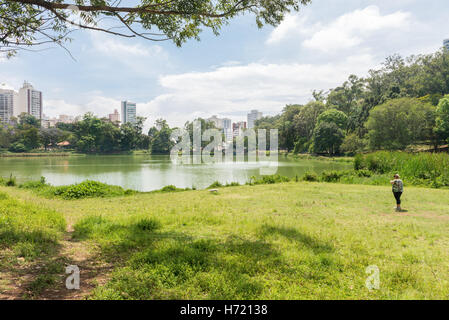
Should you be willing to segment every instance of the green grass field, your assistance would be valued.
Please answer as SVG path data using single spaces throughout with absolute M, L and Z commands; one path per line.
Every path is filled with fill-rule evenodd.
M 220 188 L 218 194 L 202 191 L 139 194 L 100 199 L 96 198 L 77 200 L 49 199 L 32 192 L 14 187 L 0 187 L 0 224 L 1 268 L 0 298 L 137 299 L 449 299 L 449 190 L 406 187 L 403 206 L 406 212 L 396 213 L 390 187 L 321 183 L 291 182 L 280 184 Z M 66 264 L 78 264 L 81 270 L 81 294 L 66 292 L 64 268 Z M 380 289 L 371 291 L 365 285 L 368 275 L 365 268 L 374 264 L 380 269 Z

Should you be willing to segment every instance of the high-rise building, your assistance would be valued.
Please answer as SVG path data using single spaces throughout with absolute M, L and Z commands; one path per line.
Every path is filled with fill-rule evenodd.
M 255 122 L 263 117 L 263 113 L 258 111 L 259 110 L 253 110 L 248 114 L 247 119 L 248 129 L 251 129 L 255 127 Z
M 120 115 L 117 110 L 118 109 L 114 109 L 114 113 L 110 114 L 109 115 L 109 119 L 111 122 L 116 123 L 120 122 Z
M 449 50 L 449 39 L 445 39 L 443 42 L 444 47 L 448 50 Z
M 17 98 L 18 98 L 17 94 L 18 93 L 13 90 L 4 89 L 0 89 L 0 121 L 3 123 L 7 123 L 11 120 L 10 119 L 14 114 L 14 108 L 16 107 L 17 103 Z
M 128 123 L 129 122 L 135 124 L 137 120 L 136 111 L 136 103 L 134 103 L 126 101 L 122 101 L 121 106 L 122 124 Z
M 43 104 L 42 101 L 42 92 L 35 90 L 31 84 L 25 81 L 22 88 L 19 90 L 18 97 L 18 101 L 17 108 L 15 108 L 14 115 L 17 116 L 22 113 L 26 113 L 31 115 L 40 120 L 42 119 Z
M 247 123 L 243 121 L 241 122 L 233 123 L 233 136 L 236 137 L 241 136 L 246 128 Z
M 232 120 L 228 118 L 223 118 L 222 120 L 223 128 L 223 132 L 225 136 L 225 141 L 227 142 L 232 141 L 233 136 L 232 129 Z

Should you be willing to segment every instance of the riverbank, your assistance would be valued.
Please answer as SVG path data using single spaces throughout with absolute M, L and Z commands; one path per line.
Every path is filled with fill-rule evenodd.
M 390 187 L 304 182 L 289 182 L 277 184 L 219 188 L 218 192 L 200 191 L 140 193 L 126 196 L 72 200 L 46 198 L 29 190 L 12 187 L 0 187 L 0 206 L 2 214 L 0 221 L 1 264 L 0 297 L 91 299 L 423 299 L 447 299 L 449 275 L 446 263 L 449 259 L 449 191 L 408 187 L 403 197 L 405 212 L 393 213 L 394 203 Z M 64 289 L 65 277 L 64 266 L 77 263 L 81 271 L 81 291 L 75 292 Z M 366 288 L 366 267 L 376 265 L 380 271 L 380 289 L 371 291 Z
M 1 152 L 0 157 L 6 158 L 17 157 L 60 157 L 79 156 L 83 156 L 82 154 L 78 154 L 67 152 L 48 152 L 46 153 L 2 153 Z
M 62 152 L 49 151 L 33 152 L 22 153 L 6 152 L 0 153 L 0 157 L 62 157 L 75 156 L 98 155 L 106 156 L 109 155 L 113 156 L 122 155 L 149 155 L 150 153 L 146 150 L 134 150 L 136 151 L 124 152 L 115 153 L 101 154 L 94 154 L 80 153 L 72 151 Z

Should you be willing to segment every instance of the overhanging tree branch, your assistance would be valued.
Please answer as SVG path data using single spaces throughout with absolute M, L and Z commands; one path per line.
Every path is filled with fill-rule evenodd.
M 37 46 L 43 44 L 36 39 L 36 35 L 44 35 L 49 40 L 61 45 L 65 41 L 70 41 L 68 34 L 77 28 L 107 33 L 116 36 L 131 38 L 139 37 L 151 41 L 161 41 L 172 40 L 178 47 L 190 38 L 198 39 L 203 27 L 210 29 L 215 34 L 219 34 L 220 28 L 238 15 L 249 13 L 255 15 L 257 25 L 261 28 L 264 24 L 277 25 L 282 21 L 285 14 L 293 10 L 299 10 L 300 5 L 307 5 L 312 0 L 140 0 L 136 0 L 136 6 L 122 6 L 119 0 L 0 0 L 0 50 L 8 51 L 11 56 L 22 46 Z M 72 19 L 74 11 L 79 14 L 79 19 L 76 23 Z M 111 19 L 113 23 L 105 22 L 105 18 Z M 119 28 L 125 31 L 112 31 Z

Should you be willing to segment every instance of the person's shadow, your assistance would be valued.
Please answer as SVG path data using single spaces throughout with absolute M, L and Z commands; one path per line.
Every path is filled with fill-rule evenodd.
M 403 209 L 402 209 L 399 211 L 397 212 L 400 213 L 406 213 L 410 211 Z

